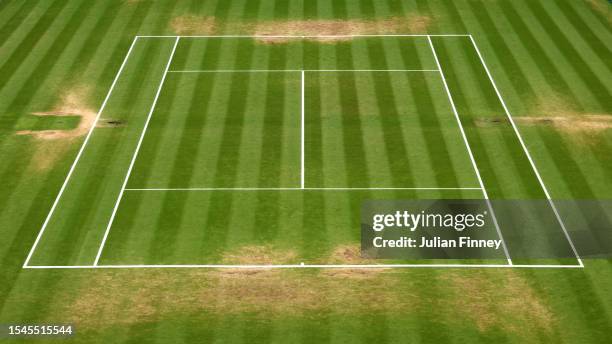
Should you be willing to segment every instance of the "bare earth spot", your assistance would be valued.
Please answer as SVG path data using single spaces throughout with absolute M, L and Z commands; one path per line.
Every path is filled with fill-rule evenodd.
M 440 275 L 441 280 L 450 284 L 450 288 L 458 294 L 447 301 L 453 303 L 448 307 L 455 310 L 461 314 L 460 318 L 466 317 L 475 323 L 482 332 L 494 328 L 501 328 L 507 331 L 527 334 L 532 331 L 543 330 L 549 332 L 552 328 L 553 314 L 545 304 L 540 299 L 524 278 L 514 271 L 485 272 L 479 271 L 460 271 L 454 270 Z
M 262 36 L 286 35 L 287 36 L 329 36 L 333 35 L 342 37 L 309 37 L 305 39 L 325 43 L 332 43 L 351 40 L 350 35 L 363 34 L 426 33 L 431 20 L 430 16 L 422 16 L 412 15 L 408 17 L 393 17 L 381 20 L 318 20 L 286 21 L 282 22 L 278 21 L 263 22 L 256 25 L 253 30 L 255 35 Z M 256 39 L 261 43 L 272 44 L 282 44 L 297 40 L 302 38 L 282 37 L 260 37 Z
M 171 20 L 170 25 L 172 29 L 176 34 L 181 35 L 199 35 L 214 34 L 216 26 L 214 17 L 208 17 L 193 15 L 187 14 L 189 15 L 184 15 L 175 17 Z

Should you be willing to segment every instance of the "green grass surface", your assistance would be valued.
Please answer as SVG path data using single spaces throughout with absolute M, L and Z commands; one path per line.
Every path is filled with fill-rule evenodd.
M 369 33 L 394 31 L 389 21 L 378 29 L 367 28 L 380 19 L 400 17 L 407 23 L 420 21 L 420 34 L 470 33 L 474 37 L 554 199 L 606 199 L 612 195 L 612 138 L 610 124 L 612 79 L 610 5 L 603 1 L 333 1 L 213 1 L 209 2 L 89 1 L 78 0 L 50 2 L 0 1 L 0 172 L 0 323 L 73 323 L 79 333 L 70 340 L 86 342 L 399 342 L 605 343 L 612 330 L 612 269 L 607 258 L 585 258 L 585 270 L 481 270 L 435 269 L 364 271 L 297 270 L 250 273 L 210 270 L 25 270 L 21 268 L 84 138 L 73 116 L 39 116 L 73 106 L 90 115 L 98 110 L 135 35 L 175 34 L 177 19 L 207 34 L 213 17 L 215 34 L 254 34 L 258 26 L 306 19 L 360 21 Z M 482 198 L 480 190 L 304 191 L 127 191 L 122 197 L 100 264 L 289 263 L 355 263 L 351 245 L 358 243 L 361 201 L 374 198 Z M 305 72 L 305 187 L 475 187 L 477 180 L 438 72 Z M 300 73 L 168 73 L 128 182 L 127 188 L 299 187 L 300 181 Z M 96 128 L 32 258 L 31 265 L 92 265 L 174 44 L 174 38 L 142 38 L 137 41 Z M 308 69 L 437 69 L 427 38 L 369 38 L 335 42 L 297 41 L 267 43 L 251 39 L 180 39 L 169 70 Z M 489 196 L 494 199 L 541 199 L 545 196 L 468 37 L 431 38 Z M 17 133 L 22 130 L 75 132 L 74 137 L 47 139 Z M 610 253 L 610 227 L 591 234 L 601 245 L 593 254 Z M 512 239 L 511 255 L 533 245 Z M 532 241 L 554 240 L 549 236 L 534 236 Z M 569 231 L 582 246 L 582 234 Z M 524 209 L 524 217 L 534 216 L 534 209 Z

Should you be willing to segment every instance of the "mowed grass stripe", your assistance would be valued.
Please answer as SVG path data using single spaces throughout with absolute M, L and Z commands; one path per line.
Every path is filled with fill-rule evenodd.
M 285 73 L 267 75 L 265 102 L 265 106 L 263 114 L 263 126 L 260 132 L 262 141 L 260 149 L 259 174 L 258 187 L 280 186 L 284 168 L 281 164 L 286 161 L 295 161 L 297 167 L 298 160 L 288 159 L 289 157 L 283 155 L 283 147 L 290 147 L 299 148 L 299 145 L 286 144 L 283 140 L 299 137 L 299 129 L 292 133 L 285 130 L 287 123 L 300 123 L 285 117 L 288 112 L 296 118 L 300 115 L 297 111 L 287 111 L 291 109 L 298 109 L 298 107 L 286 107 L 286 99 L 292 99 L 299 100 L 299 98 L 288 96 L 284 85 L 288 80 L 297 81 L 296 78 L 288 78 Z M 256 240 L 265 246 L 275 239 L 279 231 L 280 202 L 281 196 L 280 192 L 257 193 L 257 201 L 254 207 L 254 225 L 251 231 Z M 281 50 L 273 50 L 268 56 L 268 68 L 272 69 L 278 61 L 282 61 L 279 68 L 283 70 L 287 55 L 287 49 L 284 45 Z M 287 7 L 274 5 L 275 16 L 286 16 Z M 293 186 L 297 186 L 299 174 L 294 174 L 294 181 Z M 288 171 L 296 171 L 289 166 Z M 292 155 L 297 156 L 297 150 Z M 277 92 L 279 87 L 282 92 Z M 280 87 L 276 86 L 278 81 Z
M 106 253 L 111 257 L 129 246 L 130 239 L 135 240 L 141 245 L 149 244 L 151 249 L 144 250 L 144 252 L 154 254 L 165 249 L 165 247 L 152 247 L 156 245 L 160 245 L 172 242 L 171 238 L 156 238 L 160 233 L 161 226 L 163 221 L 175 221 L 180 225 L 181 215 L 180 211 L 164 213 L 164 217 L 158 216 L 153 216 L 149 214 L 161 214 L 161 208 L 171 207 L 174 200 L 165 200 L 159 204 L 159 208 L 153 208 L 148 204 L 142 205 L 145 194 L 128 192 L 124 194 L 125 198 L 122 202 L 113 228 L 120 228 L 112 231 L 107 243 Z M 164 84 L 150 123 L 134 167 L 133 172 L 128 181 L 128 187 L 132 186 L 132 181 L 147 180 L 152 170 L 150 166 L 159 160 L 167 162 L 170 157 L 166 155 L 154 155 L 158 148 L 165 143 L 164 132 L 174 133 L 175 128 L 170 124 L 173 118 L 175 93 L 179 89 L 175 86 L 181 81 L 180 76 L 175 77 L 167 77 Z M 170 52 L 165 50 L 159 53 L 159 60 L 167 63 Z M 145 116 L 151 104 L 152 99 L 150 99 L 146 106 Z M 158 79 L 152 87 L 156 89 L 160 85 Z M 151 44 L 160 43 L 156 39 L 150 39 Z M 122 211 L 129 216 L 120 216 Z M 138 222 L 144 218 L 147 223 Z M 178 102 L 183 106 L 187 104 Z M 172 233 L 166 233 L 169 237 Z
M 17 178 L 20 178 L 26 174 L 20 171 L 18 167 L 30 163 L 30 165 L 37 163 L 31 161 L 31 144 L 12 146 L 10 147 L 24 147 L 23 153 L 15 155 L 16 159 L 14 162 L 6 165 L 7 167 L 11 167 L 10 171 L 7 170 L 7 175 L 11 178 L 3 178 L 4 182 L 10 179 L 16 180 L 14 183 L 8 183 L 5 185 L 12 185 L 11 190 L 17 190 L 20 195 L 24 195 L 23 189 L 26 188 L 32 187 L 32 184 L 25 181 L 22 184 L 17 182 Z M 107 64 L 101 63 L 89 65 L 87 70 L 84 72 L 90 72 L 94 69 L 106 70 L 108 72 L 103 74 L 100 81 L 101 84 L 109 84 L 106 80 L 115 75 L 117 68 L 115 68 L 117 61 L 121 62 L 122 56 L 119 56 L 119 51 L 121 55 L 125 55 L 125 46 L 118 41 L 114 41 L 115 49 L 110 49 L 110 51 L 114 51 L 116 53 L 112 56 L 118 59 L 111 59 Z M 40 223 L 30 221 L 34 218 L 41 218 L 43 212 L 45 216 L 48 211 L 48 207 L 40 207 L 39 212 L 31 208 L 25 215 L 29 221 L 25 221 L 20 228 L 20 232 L 32 230 L 32 233 L 37 233 L 40 228 Z M 57 191 L 60 180 L 60 178 L 54 178 L 55 181 L 48 187 L 41 189 L 40 194 L 34 198 L 32 205 L 34 207 L 43 200 L 49 200 L 55 196 Z M 26 240 L 22 242 L 29 247 L 34 240 Z M 94 56 L 100 62 L 104 61 L 99 55 Z M 3 197 L 2 201 L 12 199 L 9 197 Z M 39 109 L 43 110 L 45 105 L 40 105 Z M 102 38 L 103 37 L 100 32 L 97 32 L 98 36 Z M 61 179 L 63 180 L 65 173 L 61 173 Z M 23 142 L 23 138 L 15 139 Z M 10 191 L 4 195 L 8 195 L 13 192 Z M 104 66 L 103 68 L 98 67 L 100 64 Z M 10 246 L 13 248 L 18 247 L 15 245 Z M 86 60 L 85 56 L 80 60 Z M 92 51 L 96 51 L 96 49 L 89 49 Z M 34 214 L 41 214 L 41 216 L 37 216 Z M 39 7 L 37 12 L 41 12 Z M 69 154 L 69 156 L 73 156 L 73 154 Z M 15 257 L 18 255 L 12 255 Z
M 364 168 L 367 164 L 364 145 L 364 134 L 362 126 L 362 113 L 359 104 L 356 78 L 353 73 L 336 73 L 339 84 L 339 103 L 341 120 L 344 155 L 346 170 L 343 172 L 346 174 L 347 186 L 354 187 L 370 187 L 370 182 L 368 172 Z M 354 69 L 350 47 L 346 45 L 336 45 L 337 54 L 336 55 L 338 65 L 342 64 L 341 56 L 345 58 L 344 62 L 348 69 Z
M 63 196 L 33 257 L 32 264 L 70 263 L 75 264 L 91 264 L 100 242 L 102 234 L 108 221 L 127 168 L 142 123 L 131 116 L 130 126 L 115 128 L 97 128 L 92 137 L 90 145 L 83 155 Z M 121 109 L 117 114 L 117 119 L 125 120 L 127 116 L 137 114 L 145 117 L 151 101 L 153 85 L 159 82 L 159 72 L 150 73 L 147 68 L 158 66 L 162 62 L 158 57 L 151 65 L 143 62 L 152 60 L 147 56 L 161 56 L 159 42 L 152 44 L 143 44 L 142 48 L 135 51 L 135 59 L 128 62 L 127 69 L 136 67 L 141 73 L 127 73 L 117 86 L 115 97 L 111 98 L 105 110 L 111 112 Z M 133 104 L 137 104 L 138 108 L 132 108 Z M 133 112 L 122 112 L 126 109 Z M 150 87 L 142 87 L 143 83 Z
M 605 108 L 609 104 L 610 94 L 610 87 L 603 82 L 599 77 L 603 74 L 609 74 L 602 70 L 593 70 L 593 65 L 584 59 L 580 53 L 565 35 L 563 32 L 554 22 L 547 11 L 538 2 L 530 1 L 525 1 L 527 5 L 533 13 L 539 20 L 550 39 L 564 55 L 579 77 L 586 86 L 590 94 L 596 98 L 601 108 Z
M 594 34 L 600 37 L 604 43 L 608 41 L 606 37 L 610 37 L 612 34 L 612 17 L 608 16 L 607 21 L 606 19 L 602 20 L 602 16 L 597 11 L 593 11 L 594 8 L 587 3 L 589 2 L 571 2 L 572 6 L 576 12 L 577 15 L 584 21 L 588 23 L 594 31 Z
M 27 2 L 13 2 L 10 6 L 6 0 L 4 3 L 3 1 L 4 8 L 0 9 L 0 20 L 3 24 L 0 28 L 2 35 L 0 38 L 0 51 L 3 51 L 7 48 L 3 45 L 17 32 L 21 31 L 17 29 L 23 29 L 22 25 L 25 19 L 30 15 L 36 15 L 36 7 L 32 7 L 32 4 Z
M 14 125 L 18 119 L 18 115 L 29 103 L 33 94 L 40 85 L 34 82 L 34 79 L 39 80 L 43 79 L 48 71 L 55 61 L 51 60 L 44 60 L 45 57 L 50 58 L 57 56 L 53 50 L 49 49 L 48 45 L 55 43 L 55 49 L 60 49 L 60 44 L 67 43 L 56 37 L 54 40 L 44 40 L 42 43 L 38 44 L 43 34 L 52 35 L 63 26 L 59 24 L 54 25 L 52 30 L 48 28 L 54 21 L 44 20 L 40 19 L 37 24 L 22 41 L 19 49 L 14 49 L 9 58 L 0 67 L 0 73 L 5 81 L 4 86 L 0 90 L 2 97 L 10 100 L 0 106 L 0 111 L 7 114 L 2 116 L 2 130 L 0 130 L 0 145 L 4 142 L 7 135 L 11 134 Z M 25 68 L 21 63 L 27 59 L 30 61 L 36 60 L 38 64 L 30 72 L 19 73 L 16 77 L 21 86 L 12 79 L 15 72 L 20 69 L 19 67 Z M 63 7 L 53 6 L 47 11 L 47 15 L 57 16 Z M 35 55 L 29 53 L 35 49 L 38 49 L 39 54 Z M 7 88 L 8 84 L 12 87 Z
M 88 104 L 93 99 L 102 99 L 104 95 L 98 96 L 94 87 L 87 83 L 78 83 L 74 80 L 79 76 L 83 76 L 94 69 L 105 69 L 92 65 L 93 61 L 100 63 L 104 60 L 104 56 L 99 54 L 102 46 L 107 47 L 112 51 L 109 46 L 109 38 L 108 33 L 115 23 L 122 21 L 119 17 L 111 14 L 118 9 L 109 2 L 99 8 L 95 8 L 89 13 L 89 17 L 85 19 L 84 24 L 79 30 L 83 35 L 76 35 L 72 43 L 72 47 L 67 48 L 63 58 L 67 61 L 58 62 L 58 68 L 55 68 L 53 73 L 49 76 L 47 86 L 42 88 L 55 88 L 58 94 L 51 93 L 45 97 L 44 93 L 40 92 L 46 101 L 43 103 L 46 110 L 52 108 L 57 100 L 57 95 L 66 90 L 70 91 L 76 85 L 79 87 L 85 87 L 89 93 Z M 114 41 L 112 42 L 123 48 L 124 44 L 117 44 L 124 41 Z M 94 108 L 99 106 L 98 102 L 91 104 Z M 121 61 L 121 57 L 116 60 Z M 115 59 L 111 63 L 116 63 Z M 89 80 L 86 76 L 84 79 Z
M 491 198 L 498 199 L 507 199 L 544 198 L 542 188 L 538 183 L 524 152 L 520 148 L 518 139 L 508 123 L 503 122 L 497 125 L 475 126 L 474 121 L 479 119 L 473 115 L 478 113 L 479 109 L 472 104 L 463 102 L 463 97 L 455 97 L 459 113 L 466 126 L 466 134 L 473 150 L 475 159 L 479 165 L 483 182 Z M 552 258 L 557 254 L 567 254 L 570 258 L 572 253 L 561 231 L 561 226 L 556 230 L 556 224 L 552 222 L 548 232 L 549 238 L 536 236 L 525 233 L 526 229 L 536 224 L 540 224 L 540 220 L 552 215 L 552 209 L 541 209 L 537 211 L 549 211 L 550 214 L 535 213 L 533 209 L 522 208 L 518 210 L 523 212 L 521 216 L 516 218 L 504 218 L 506 222 L 501 221 L 500 226 L 510 250 L 510 254 L 518 264 L 523 259 L 539 258 L 544 252 L 550 253 Z M 456 95 L 456 89 L 471 89 L 461 82 L 457 83 L 456 71 L 461 68 L 463 78 L 473 78 L 482 84 L 481 76 L 477 75 L 478 71 L 474 67 L 472 74 L 465 73 L 466 69 L 465 65 L 470 63 L 459 58 L 449 61 L 444 45 L 445 41 L 435 45 L 452 93 Z M 499 186 L 491 183 L 491 169 L 502 172 L 493 177 L 505 183 Z M 465 48 L 465 42 L 458 42 L 453 50 Z M 553 237 L 559 240 L 555 247 L 550 246 Z M 526 225 L 519 225 L 515 222 L 519 219 L 525 220 Z M 492 113 L 503 113 L 502 109 L 491 109 Z M 495 165 L 485 165 L 481 162 L 485 160 Z M 531 242 L 524 241 L 530 236 Z M 457 61 L 463 62 L 457 65 Z
M 75 67 L 83 57 L 83 62 L 88 62 L 92 56 L 81 56 L 82 52 L 87 49 L 92 50 L 87 38 L 100 33 L 93 33 L 95 20 L 101 7 L 89 5 L 84 11 L 77 9 L 75 16 L 79 17 L 81 21 L 79 25 L 79 32 L 83 33 L 83 36 L 71 34 L 77 31 L 70 31 L 64 34 L 74 37 L 70 41 L 66 42 L 65 48 L 53 52 L 56 54 L 54 60 L 58 60 L 48 73 L 44 80 L 38 81 L 41 85 L 33 96 L 31 102 L 34 104 L 41 104 L 41 109 L 48 110 L 55 108 L 62 97 L 66 97 L 70 93 L 77 93 L 81 90 L 91 88 L 91 86 L 86 84 L 79 84 L 75 82 L 68 84 L 65 79 L 74 77 L 78 72 Z M 90 104 L 89 94 L 83 94 L 83 103 Z M 57 88 L 55 94 L 50 94 L 46 90 Z M 97 4 L 103 8 L 105 4 Z M 69 23 L 67 27 L 73 25 Z
M 604 43 L 596 33 L 597 30 L 591 26 L 592 24 L 582 19 L 579 14 L 572 5 L 572 2 L 559 1 L 546 3 L 543 4 L 548 7 L 555 6 L 563 13 L 565 20 L 569 21 L 573 27 L 577 39 L 573 40 L 572 44 L 586 44 L 598 58 L 603 67 L 607 69 L 608 73 L 612 72 L 612 65 L 609 63 L 612 52 L 611 46 Z M 590 57 L 588 60 L 591 61 Z
M 514 21 L 513 25 L 517 25 L 516 30 L 527 30 L 528 32 L 519 31 L 522 37 L 525 35 L 524 39 L 533 40 L 533 44 L 528 44 L 525 46 L 533 50 L 533 57 L 540 69 L 545 71 L 545 77 L 549 79 L 554 88 L 553 89 L 558 93 L 557 97 L 570 97 L 571 103 L 579 104 L 584 108 L 588 108 L 590 104 L 596 104 L 599 109 L 601 106 L 595 94 L 591 93 L 588 86 L 584 83 L 582 78 L 570 59 L 559 57 L 564 55 L 563 47 L 552 41 L 546 30 L 536 30 L 528 25 L 537 16 L 520 4 L 500 3 L 504 12 L 510 13 L 508 19 Z M 549 65 L 544 64 L 545 59 Z
M 117 168 L 108 162 L 114 160 L 116 156 L 122 153 L 127 156 L 133 152 L 121 141 L 112 136 L 108 136 L 104 129 L 98 128 L 97 136 L 104 142 L 95 142 L 89 149 L 90 155 L 82 161 L 83 166 L 89 166 L 85 172 L 81 172 L 78 179 L 70 180 L 75 185 L 80 186 L 81 192 L 73 198 L 67 198 L 73 195 L 66 195 L 60 211 L 67 212 L 61 225 L 62 230 L 61 235 L 49 233 L 45 237 L 53 236 L 53 239 L 46 239 L 56 243 L 52 247 L 56 245 L 66 246 L 66 249 L 55 249 L 51 255 L 51 261 L 55 261 L 59 265 L 66 265 L 80 257 L 74 257 L 70 253 L 77 249 L 84 249 L 80 245 L 89 231 L 83 231 L 83 228 L 93 229 L 95 233 L 103 230 L 108 219 L 103 216 L 102 221 L 91 221 L 101 215 L 100 211 L 105 205 L 110 208 L 110 204 L 101 203 L 104 193 L 118 184 L 90 183 L 94 180 L 100 180 L 100 176 L 115 175 L 119 181 L 121 173 L 113 174 L 112 169 Z M 137 113 L 138 109 L 143 112 L 145 105 L 143 101 L 139 102 L 134 100 L 142 99 L 145 88 L 140 86 L 153 80 L 148 78 L 145 61 L 150 60 L 148 56 L 158 56 L 162 53 L 158 44 L 144 43 L 144 50 L 134 56 L 134 60 L 130 61 L 140 71 L 128 74 L 131 78 L 124 81 L 129 85 L 123 91 L 130 90 L 131 94 L 117 95 L 117 99 L 121 99 L 119 106 L 124 115 Z M 92 223 L 101 227 L 96 231 L 92 227 Z M 109 190 L 114 194 L 119 190 Z M 107 210 L 101 213 L 109 215 Z M 115 109 L 111 106 L 108 111 Z M 62 214 L 55 216 L 61 218 Z M 82 252 L 76 252 L 72 254 L 79 254 Z M 85 264 L 92 262 L 86 260 Z
M 356 80 L 363 80 L 372 84 L 375 98 L 371 105 L 373 109 L 367 110 L 366 118 L 377 118 L 378 129 L 371 125 L 372 130 L 366 134 L 369 142 L 384 142 L 385 156 L 378 152 L 370 152 L 369 159 L 370 164 L 369 169 L 371 175 L 376 175 L 379 169 L 384 170 L 386 174 L 380 176 L 382 180 L 390 181 L 392 186 L 414 185 L 411 168 L 414 162 L 409 161 L 406 146 L 406 138 L 402 126 L 403 121 L 399 118 L 410 114 L 400 113 L 395 92 L 403 92 L 404 88 L 395 88 L 400 84 L 393 84 L 391 73 L 383 72 L 372 72 L 368 81 L 360 75 Z M 361 53 L 369 59 L 368 63 L 371 69 L 388 69 L 387 58 L 389 58 L 387 52 L 392 53 L 396 51 L 387 45 L 387 49 L 384 48 L 386 40 L 369 40 L 366 44 L 368 50 Z M 387 161 L 376 161 L 377 156 L 384 157 Z M 362 83 L 357 90 L 366 89 Z M 393 53 L 393 57 L 397 59 L 397 55 Z M 372 161 L 377 162 L 371 165 Z
M 447 97 L 441 92 L 431 92 L 435 89 L 440 90 L 442 85 L 439 74 L 409 75 L 409 89 L 412 95 L 411 99 L 414 103 L 415 107 L 414 115 L 417 119 L 417 127 L 421 132 L 420 134 L 425 150 L 419 160 L 414 163 L 417 168 L 432 171 L 431 175 L 436 179 L 431 185 L 439 187 L 453 187 L 470 186 L 473 184 L 465 185 L 459 181 L 458 175 L 472 175 L 473 172 L 469 165 L 463 164 L 461 170 L 456 170 L 451 162 L 456 158 L 463 158 L 467 163 L 467 148 L 462 150 L 458 124 L 453 122 Z M 426 43 L 419 39 L 415 39 L 403 45 L 401 58 L 406 61 L 418 56 L 416 47 Z M 443 133 L 449 129 L 456 134 L 451 138 Z M 417 57 L 418 65 L 422 65 L 421 59 Z M 457 147 L 461 150 L 452 149 L 452 157 L 450 147 Z M 433 54 L 428 54 L 429 59 L 433 59 Z M 446 106 L 436 106 L 436 104 L 443 104 Z
M 44 21 L 43 19 L 48 12 L 57 13 L 62 7 L 57 4 L 47 3 L 45 7 L 44 5 L 36 6 L 31 3 L 22 3 L 23 7 L 15 16 L 19 21 L 19 26 L 13 27 L 6 26 L 5 35 L 3 35 L 0 47 L 3 53 L 0 59 L 0 68 L 4 68 L 9 71 L 9 67 L 3 67 L 5 63 L 9 63 L 14 62 L 10 65 L 14 68 L 18 66 L 13 63 L 18 59 L 16 55 L 23 59 L 26 55 L 20 51 L 19 47 L 23 44 L 31 48 L 37 43 L 41 36 L 41 29 L 45 30 L 48 27 L 43 25 L 51 25 L 51 21 Z M 2 74 L 3 79 L 7 74 Z
M 3 192 L 6 197 L 3 197 L 0 201 L 0 206 L 4 202 L 9 200 L 11 195 L 19 186 L 19 182 L 26 182 L 23 180 L 26 175 L 25 171 L 32 161 L 33 156 L 32 147 L 31 145 L 6 145 L 2 148 L 17 149 L 22 153 L 15 155 L 16 160 L 6 164 L 6 168 L 2 174 L 2 178 L 6 183 L 7 187 Z M 9 143 L 12 142 L 16 143 L 28 141 L 35 145 L 39 145 L 36 142 L 27 138 L 17 138 L 17 142 L 13 139 L 9 139 Z M 33 98 L 35 98 L 35 90 L 31 90 L 30 93 L 23 90 Z M 19 107 L 24 108 L 28 102 L 23 103 L 17 103 Z M 41 84 L 48 79 L 43 79 L 43 81 L 39 80 L 39 84 Z M 43 104 L 45 103 L 40 101 L 36 104 Z M 45 110 L 45 108 L 41 106 L 40 110 Z M 22 114 L 17 112 L 16 115 L 20 115 Z M 20 118 L 18 116 L 14 118 Z
M 474 88 L 470 86 L 470 81 L 479 85 L 486 85 L 490 83 L 469 40 L 457 40 L 453 41 L 441 39 L 434 41 L 450 89 L 456 104 L 472 149 L 486 188 L 491 198 L 539 198 L 544 197 L 543 192 L 524 152 L 519 144 L 516 135 L 508 123 L 503 120 L 500 125 L 490 125 L 484 130 L 479 128 L 479 121 L 486 121 L 488 116 L 495 114 L 502 117 L 504 113 L 498 98 L 491 86 L 487 87 Z M 469 100 L 461 97 L 463 92 L 471 92 Z M 447 55 L 448 50 L 456 52 L 453 56 Z M 496 182 L 496 178 L 504 178 L 502 183 Z M 480 141 L 472 144 L 471 139 Z M 459 89 L 464 90 L 455 96 Z M 450 45 L 454 49 L 447 49 Z M 481 161 L 485 158 L 489 161 Z
M 530 28 L 517 11 L 511 4 L 505 2 L 500 3 L 501 11 L 497 12 L 500 15 L 505 15 L 514 30 L 523 42 L 526 42 L 522 46 L 529 54 L 531 59 L 538 67 L 550 88 L 563 97 L 565 97 L 573 104 L 577 104 L 584 107 L 583 94 L 577 92 L 572 88 L 569 87 L 570 83 L 566 80 L 555 62 L 555 58 L 542 46 Z M 539 92 L 531 95 L 536 96 Z
M 319 87 L 321 83 L 321 73 L 307 73 L 304 88 L 305 97 L 304 102 L 305 113 L 304 130 L 305 137 L 304 141 L 305 167 L 305 187 L 313 185 L 324 186 L 323 153 L 324 155 L 323 136 L 322 99 L 322 93 L 328 91 Z M 328 233 L 328 226 L 326 222 L 327 196 L 323 193 L 302 193 L 302 206 L 301 237 L 296 242 L 300 255 L 306 259 L 310 259 L 321 256 L 323 252 L 327 251 L 329 246 Z M 312 66 L 314 70 L 319 68 L 320 50 L 318 44 L 304 43 L 303 48 L 304 64 Z

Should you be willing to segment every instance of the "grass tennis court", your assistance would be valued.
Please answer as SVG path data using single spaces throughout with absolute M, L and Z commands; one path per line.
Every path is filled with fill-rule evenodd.
M 606 1 L 524 0 L 246 1 L 63 0 L 50 2 L 0 1 L 0 184 L 0 324 L 73 324 L 77 333 L 66 341 L 102 343 L 203 342 L 253 343 L 362 342 L 471 343 L 606 343 L 612 330 L 611 267 L 612 229 L 612 122 L 611 7 Z M 362 204 L 374 200 L 435 200 L 439 199 L 486 200 L 490 216 L 498 221 L 482 238 L 504 240 L 504 249 L 473 256 L 442 259 L 370 259 L 360 256 Z M 510 216 L 501 205 L 518 200 L 522 207 Z M 553 221 L 556 226 L 525 226 L 540 221 Z
M 511 191 L 517 198 L 542 197 L 548 192 L 543 183 L 538 185 L 537 167 L 529 165 L 530 154 L 520 146 L 520 133 L 513 131 L 512 117 L 494 122 L 500 135 L 479 142 L 481 132 L 491 133 L 491 127 L 479 128 L 477 121 L 503 117 L 503 99 L 497 95 L 499 113 L 477 118 L 467 110 L 458 113 L 444 70 L 450 68 L 450 77 L 455 79 L 452 63 L 477 59 L 481 68 L 471 71 L 480 75 L 483 89 L 495 89 L 494 81 L 482 77 L 487 71 L 473 37 L 468 35 L 390 36 L 329 36 L 340 41 L 329 47 L 313 41 L 322 37 L 266 37 L 287 40 L 281 46 L 258 37 L 135 37 L 98 116 L 113 125 L 92 128 L 24 266 L 241 265 L 325 265 L 336 250 L 357 245 L 360 237 L 357 205 L 367 199 L 416 198 L 490 198 L 487 186 L 494 183 L 490 175 L 498 171 L 481 152 L 488 143 L 506 146 L 495 151 L 497 159 L 523 167 L 520 171 L 503 172 L 535 189 L 530 194 L 516 189 Z M 285 257 L 260 264 L 255 256 L 233 265 L 226 257 L 255 248 L 264 251 L 285 250 Z M 512 263 L 512 247 L 504 242 L 504 253 L 487 257 Z M 566 234 L 561 218 L 552 238 L 543 235 L 538 240 L 549 241 Z M 564 257 L 580 259 L 568 236 Z M 144 71 L 139 63 L 153 54 L 164 56 L 155 63 L 146 62 Z M 312 196 L 324 199 L 315 207 L 304 207 Z M 489 237 L 503 238 L 504 222 Z M 491 196 L 502 200 L 505 195 L 493 187 Z M 333 214 L 333 222 L 327 224 L 326 212 Z M 480 169 L 493 172 L 481 177 Z M 467 52 L 463 60 L 452 57 Z M 441 63 L 437 50 L 445 52 Z M 132 107 L 127 102 L 144 105 Z

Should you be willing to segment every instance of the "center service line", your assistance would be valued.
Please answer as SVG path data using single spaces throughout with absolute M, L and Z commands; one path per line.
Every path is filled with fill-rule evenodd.
M 301 189 L 305 189 L 305 154 L 304 150 L 305 150 L 304 144 L 305 136 L 305 104 L 304 95 L 305 89 L 304 85 L 305 81 L 305 73 L 302 69 L 301 74 Z

